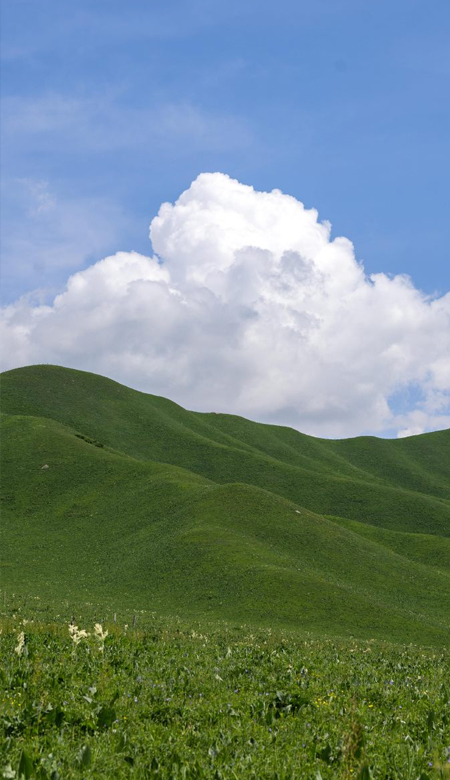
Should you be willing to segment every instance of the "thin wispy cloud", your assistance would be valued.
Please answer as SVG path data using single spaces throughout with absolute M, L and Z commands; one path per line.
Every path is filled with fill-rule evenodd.
M 5 224 L 3 228 L 2 249 L 2 299 L 10 300 L 17 295 L 17 290 L 41 288 L 43 294 L 49 295 L 49 281 L 54 292 L 64 283 L 68 273 L 87 265 L 112 248 L 117 246 L 120 236 L 131 220 L 115 202 L 107 198 L 62 196 L 50 187 L 47 181 L 27 179 L 5 179 L 2 188 L 3 192 Z
M 13 147 L 27 145 L 28 152 L 41 149 L 48 149 L 68 151 L 110 152 L 122 149 L 149 149 L 150 153 L 156 143 L 159 148 L 180 144 L 177 155 L 184 155 L 196 149 L 215 150 L 246 148 L 252 141 L 252 134 L 246 122 L 237 116 L 207 110 L 186 101 L 154 104 L 150 107 L 129 107 L 116 95 L 98 95 L 90 97 L 76 97 L 58 93 L 49 93 L 29 98 L 5 97 L 2 107 L 4 142 Z
M 179 41 L 191 36 L 212 32 L 225 25 L 251 23 L 254 28 L 268 25 L 273 28 L 273 3 L 269 0 L 259 0 L 257 14 L 253 4 L 243 3 L 238 0 L 229 0 L 226 4 L 212 3 L 207 0 L 169 0 L 163 3 L 155 2 L 149 3 L 139 0 L 128 7 L 125 15 L 121 3 L 110 3 L 102 8 L 98 3 L 86 2 L 73 3 L 51 1 L 40 5 L 31 0 L 16 0 L 16 7 L 33 19 L 34 30 L 15 25 L 8 29 L 8 44 L 3 48 L 2 57 L 7 60 L 18 59 L 58 48 L 73 37 L 82 34 L 87 42 L 93 40 L 100 49 L 106 40 L 108 46 L 135 42 Z M 357 8 L 356 0 L 318 0 L 314 3 L 298 3 L 293 7 L 289 0 L 281 0 L 278 6 L 278 24 L 288 27 L 300 19 L 304 23 L 317 23 L 325 17 L 329 18 Z M 10 18 L 5 9 L 6 22 Z M 34 33 L 39 26 L 39 37 Z M 51 7 L 51 25 L 48 21 Z

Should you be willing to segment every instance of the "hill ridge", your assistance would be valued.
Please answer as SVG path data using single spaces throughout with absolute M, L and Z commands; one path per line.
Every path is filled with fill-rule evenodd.
M 450 431 L 416 437 L 412 445 L 366 437 L 337 441 L 312 438 L 288 428 L 253 423 L 241 417 L 188 411 L 166 398 L 144 394 L 92 373 L 50 366 L 31 366 L 1 374 L 1 402 L 4 449 L 3 458 L 4 575 L 9 587 L 38 590 L 49 599 L 56 592 L 79 598 L 91 590 L 101 597 L 142 604 L 170 612 L 277 623 L 325 634 L 343 634 L 437 643 L 450 639 Z M 27 582 L 19 575 L 26 565 Z

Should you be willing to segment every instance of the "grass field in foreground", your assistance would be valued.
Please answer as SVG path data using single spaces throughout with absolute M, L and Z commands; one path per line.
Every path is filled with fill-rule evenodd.
M 450 639 L 450 431 L 445 431 L 393 442 L 367 438 L 344 441 L 317 440 L 286 428 L 256 424 L 234 416 L 190 413 L 168 400 L 136 392 L 100 376 L 53 366 L 34 366 L 2 374 L 2 518 L 1 581 L 6 594 L 38 595 L 46 603 L 95 601 L 108 605 L 109 613 L 122 609 L 149 610 L 196 619 L 222 619 L 269 627 L 284 627 L 321 637 L 352 636 L 440 646 Z
M 16 606 L 1 618 L 0 651 L 3 659 L 0 674 L 0 777 L 12 779 L 69 780 L 77 778 L 158 778 L 162 780 L 317 780 L 354 778 L 358 780 L 427 780 L 450 777 L 450 668 L 448 652 L 374 642 L 301 639 L 286 631 L 232 626 L 209 626 L 140 614 L 137 628 L 122 623 L 124 615 L 101 629 L 109 634 L 103 639 L 94 632 L 94 614 L 77 615 L 76 623 L 90 635 L 75 643 L 62 616 L 52 622 L 26 618 L 36 614 L 32 599 L 27 605 Z

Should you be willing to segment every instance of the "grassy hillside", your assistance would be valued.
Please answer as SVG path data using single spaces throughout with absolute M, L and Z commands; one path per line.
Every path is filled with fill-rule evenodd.
M 17 593 L 35 593 L 48 600 L 108 599 L 111 604 L 177 614 L 289 626 L 323 635 L 353 635 L 430 643 L 445 642 L 450 636 L 450 437 L 447 431 L 395 442 L 366 438 L 337 442 L 315 439 L 286 428 L 256 424 L 233 416 L 191 413 L 165 399 L 142 394 L 96 375 L 50 366 L 34 366 L 2 374 L 3 485 L 2 586 Z

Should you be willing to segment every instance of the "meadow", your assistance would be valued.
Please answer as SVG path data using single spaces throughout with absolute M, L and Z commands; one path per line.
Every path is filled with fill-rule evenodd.
M 298 778 L 386 778 L 412 780 L 450 776 L 450 661 L 448 651 L 359 640 L 320 640 L 283 631 L 240 626 L 194 623 L 142 613 L 125 625 L 126 613 L 94 630 L 99 609 L 87 608 L 72 625 L 65 614 L 49 621 L 46 608 L 16 600 L 16 606 L 5 611 L 1 621 L 1 734 L 0 765 L 4 778 L 135 778 L 268 778 L 282 780 Z
M 450 659 L 448 650 L 389 644 L 375 641 L 316 639 L 288 632 L 237 625 L 195 623 L 140 613 L 136 624 L 124 614 L 94 629 L 99 610 L 88 606 L 72 626 L 64 614 L 50 621 L 47 608 L 16 600 L 16 606 L 1 617 L 1 656 L 0 777 L 56 780 L 70 778 L 135 778 L 240 780 L 246 778 L 281 780 L 343 778 L 397 780 L 421 780 L 450 777 Z
M 318 440 L 287 428 L 254 423 L 238 417 L 190 412 L 165 399 L 136 392 L 100 376 L 53 366 L 34 366 L 4 373 L 1 378 L 2 510 L 0 621 L 0 778 L 52 780 L 71 778 L 159 778 L 163 780 L 332 780 L 423 780 L 450 777 L 450 431 L 444 431 L 392 442 L 365 437 L 344 441 Z

